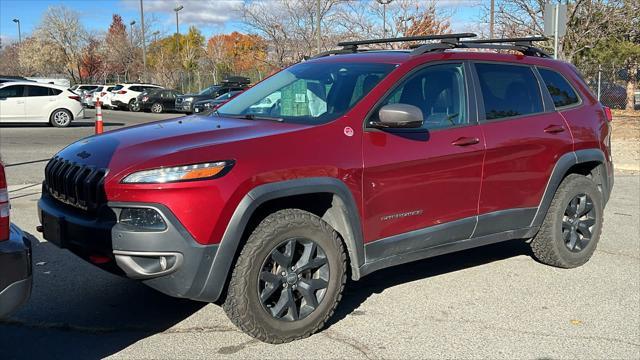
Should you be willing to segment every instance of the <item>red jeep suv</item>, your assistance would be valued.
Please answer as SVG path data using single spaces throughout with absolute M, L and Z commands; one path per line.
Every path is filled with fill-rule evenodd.
M 39 209 L 45 239 L 102 268 L 142 282 L 170 296 L 221 303 L 232 322 L 252 336 L 266 342 L 279 343 L 305 337 L 319 330 L 336 309 L 348 277 L 355 281 L 379 269 L 460 250 L 513 239 L 529 240 L 535 256 L 542 263 L 565 268 L 581 266 L 592 256 L 601 233 L 604 207 L 614 183 L 610 147 L 610 112 L 597 101 L 572 65 L 551 59 L 531 43 L 541 38 L 469 40 L 474 34 L 444 35 L 341 43 L 342 49 L 325 53 L 285 69 L 247 90 L 209 116 L 191 116 L 130 127 L 83 139 L 60 151 L 47 165 Z M 406 50 L 364 50 L 362 45 L 409 40 L 415 44 Z M 466 51 L 470 48 L 493 49 L 489 51 Z

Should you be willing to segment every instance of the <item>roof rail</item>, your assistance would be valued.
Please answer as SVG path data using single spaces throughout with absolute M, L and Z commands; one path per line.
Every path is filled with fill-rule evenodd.
M 477 48 L 486 49 L 509 50 L 518 51 L 528 56 L 549 57 L 551 56 L 539 48 L 533 46 L 533 41 L 545 41 L 549 39 L 545 37 L 521 37 L 519 38 L 487 39 L 481 39 L 467 40 L 456 42 L 446 42 L 423 45 L 412 51 L 412 55 L 419 55 L 433 51 L 457 48 Z
M 472 38 L 478 36 L 473 33 L 455 33 L 453 34 L 442 34 L 434 35 L 414 36 L 391 38 L 384 38 L 364 40 L 348 41 L 340 42 L 336 45 L 343 47 L 341 49 L 325 51 L 314 56 L 311 58 L 317 58 L 332 55 L 355 53 L 361 51 L 366 51 L 368 50 L 358 49 L 358 46 L 363 45 L 379 44 L 401 42 L 440 40 L 443 42 L 459 43 L 461 38 Z

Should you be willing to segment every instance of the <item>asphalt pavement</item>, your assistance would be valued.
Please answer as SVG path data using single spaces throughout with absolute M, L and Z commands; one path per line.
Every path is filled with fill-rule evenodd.
M 12 206 L 12 221 L 30 234 L 34 243 L 34 286 L 31 300 L 9 319 L 0 321 L 0 359 L 113 358 L 300 358 L 455 358 L 476 359 L 517 358 L 558 359 L 563 358 L 640 359 L 640 175 L 617 175 L 613 194 L 605 212 L 605 224 L 598 248 L 590 262 L 579 268 L 570 270 L 554 268 L 535 262 L 525 241 L 512 241 L 443 256 L 379 271 L 357 282 L 348 282 L 342 302 L 327 327 L 310 338 L 283 345 L 264 344 L 245 335 L 233 326 L 219 306 L 168 297 L 133 281 L 108 274 L 45 241 L 35 230 L 37 223 L 36 207 L 44 162 L 26 163 L 47 158 L 67 144 L 92 133 L 93 121 L 88 119 L 67 130 L 37 126 L 0 128 L 0 151 L 7 168 Z M 104 111 L 107 130 L 177 115 L 161 115 Z

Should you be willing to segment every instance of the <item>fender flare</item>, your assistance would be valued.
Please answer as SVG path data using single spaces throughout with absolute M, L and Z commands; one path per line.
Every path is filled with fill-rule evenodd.
M 592 162 L 597 162 L 601 164 L 606 164 L 606 158 L 601 149 L 585 149 L 567 153 L 563 155 L 557 160 L 544 192 L 542 199 L 530 226 L 537 228 L 541 226 L 549 208 L 557 189 L 564 178 L 567 172 L 572 166 L 583 163 Z M 603 175 L 603 190 L 605 197 L 605 203 L 608 198 L 611 184 L 609 177 Z
M 268 201 L 290 196 L 317 193 L 333 193 L 332 207 L 328 218 L 323 218 L 341 234 L 346 245 L 350 260 L 353 280 L 358 280 L 360 276 L 359 268 L 364 264 L 364 244 L 358 209 L 354 198 L 346 185 L 338 179 L 329 177 L 315 177 L 264 184 L 253 189 L 246 194 L 236 208 L 228 224 L 209 270 L 202 282 L 201 292 L 191 298 L 211 302 L 219 299 L 229 276 L 232 271 L 231 267 L 240 245 L 244 231 L 255 210 L 261 205 Z

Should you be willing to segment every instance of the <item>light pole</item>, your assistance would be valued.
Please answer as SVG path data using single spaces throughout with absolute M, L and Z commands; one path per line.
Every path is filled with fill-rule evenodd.
M 19 43 L 21 43 L 21 33 L 20 20 L 16 18 L 15 19 L 14 17 L 13 22 L 17 24 L 18 33 L 19 37 Z
M 179 23 L 178 12 L 182 10 L 184 7 L 180 5 L 173 9 L 175 11 L 176 15 L 176 57 L 179 58 L 179 54 L 180 50 L 179 45 Z M 181 89 L 184 93 L 184 86 L 181 77 Z
M 321 51 L 321 0 L 317 0 L 317 26 L 316 24 L 317 30 L 317 52 L 320 53 Z
M 491 0 L 490 5 L 490 21 L 489 34 L 489 38 L 493 39 L 494 37 L 494 21 L 495 5 L 494 0 Z
M 147 71 L 146 50 L 146 43 L 145 32 L 144 17 L 143 0 L 140 0 L 141 25 L 142 44 L 143 46 L 143 75 L 144 81 L 147 81 Z
M 130 32 L 131 30 L 130 37 L 131 44 L 132 48 L 134 46 L 133 41 L 133 33 L 134 27 L 133 27 L 136 23 L 136 21 L 134 20 L 130 22 Z
M 376 0 L 378 3 L 383 5 L 383 38 L 387 37 L 386 36 L 386 5 L 390 4 L 393 0 Z

